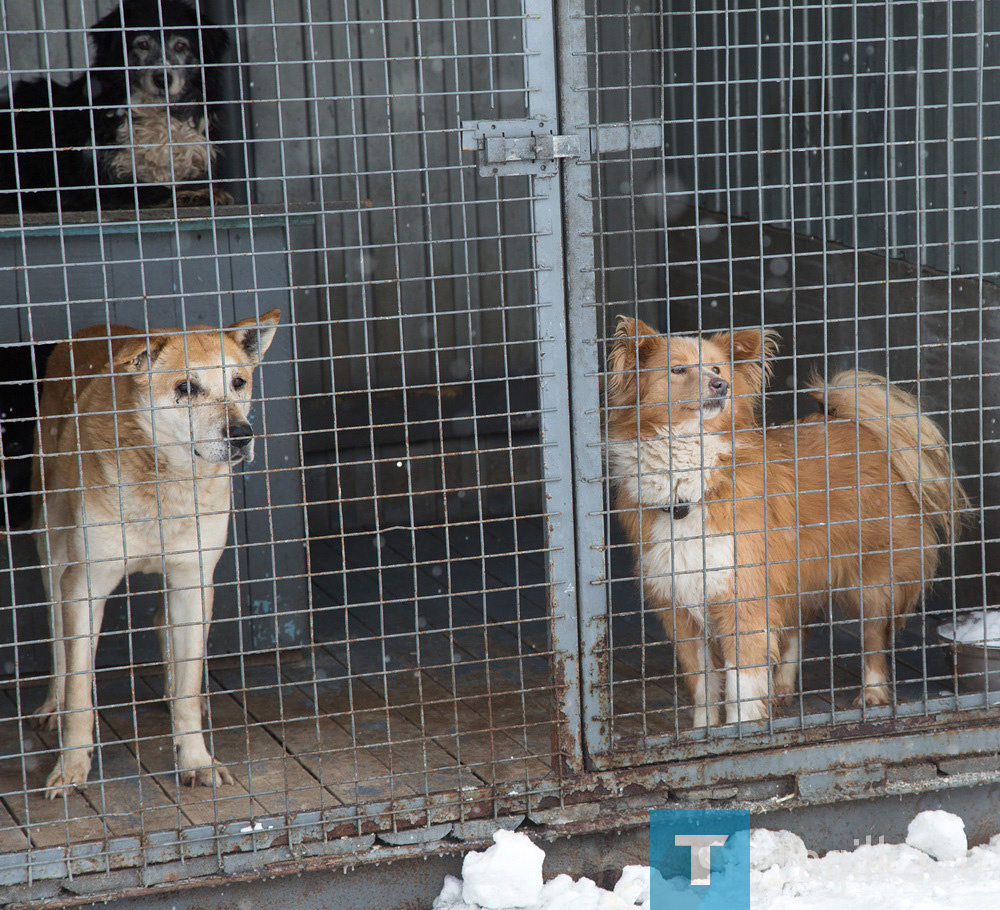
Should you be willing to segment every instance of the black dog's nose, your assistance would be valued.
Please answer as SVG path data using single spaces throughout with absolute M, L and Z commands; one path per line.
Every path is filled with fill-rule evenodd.
M 230 444 L 238 448 L 244 448 L 249 444 L 253 437 L 253 432 L 251 426 L 246 423 L 229 425 L 227 433 Z
M 729 385 L 726 380 L 718 377 L 714 377 L 709 381 L 708 385 L 711 392 L 718 397 L 722 397 L 726 395 L 728 390 Z

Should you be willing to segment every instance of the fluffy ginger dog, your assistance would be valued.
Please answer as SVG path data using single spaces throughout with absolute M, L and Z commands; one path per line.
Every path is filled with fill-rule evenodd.
M 967 500 L 954 472 L 943 434 L 931 419 L 920 415 L 917 399 L 873 373 L 842 371 L 825 384 L 816 380 L 808 391 L 824 410 L 791 424 L 761 428 L 757 412 L 777 343 L 774 332 L 748 329 L 703 336 L 662 336 L 640 321 L 622 317 L 608 359 L 606 422 L 616 510 L 633 547 L 646 600 L 656 609 L 671 640 L 694 708 L 694 726 L 718 725 L 723 705 L 727 724 L 767 718 L 770 702 L 796 690 L 803 625 L 826 604 L 831 590 L 843 611 L 862 620 L 863 651 L 862 690 L 855 704 L 880 705 L 891 701 L 886 653 L 894 631 L 916 607 L 937 570 L 940 545 L 955 538 Z

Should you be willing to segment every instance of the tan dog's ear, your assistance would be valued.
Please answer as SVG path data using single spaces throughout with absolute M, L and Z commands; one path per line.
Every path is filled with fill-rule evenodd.
M 166 336 L 153 335 L 148 337 L 137 337 L 129 339 L 116 346 L 114 353 L 113 364 L 116 370 L 127 372 L 144 372 L 150 369 L 162 351 L 168 340 Z
M 649 326 L 640 320 L 622 316 L 618 320 L 615 333 L 616 341 L 612 346 L 608 356 L 607 392 L 610 404 L 625 404 L 636 400 L 636 376 L 654 345 L 658 343 L 660 336 Z
M 723 332 L 711 336 L 710 341 L 719 346 L 727 355 L 732 357 L 734 369 L 734 387 L 738 379 L 743 378 L 743 388 L 734 388 L 734 395 L 760 395 L 771 374 L 771 359 L 777 351 L 779 337 L 778 333 L 770 329 L 741 329 L 731 333 Z
M 259 364 L 273 340 L 281 314 L 280 309 L 273 309 L 258 319 L 253 317 L 239 321 L 228 328 L 227 332 L 235 341 L 253 364 Z

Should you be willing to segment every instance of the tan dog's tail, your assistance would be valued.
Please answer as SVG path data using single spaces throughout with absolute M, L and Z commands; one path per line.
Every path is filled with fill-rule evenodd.
M 937 424 L 927 416 L 921 416 L 919 403 L 915 396 L 891 384 L 883 377 L 870 372 L 849 370 L 834 375 L 827 387 L 817 376 L 808 392 L 833 418 L 858 420 L 879 438 L 888 453 L 893 468 L 904 482 L 940 541 L 953 542 L 958 538 L 963 521 L 963 513 L 971 504 L 954 471 L 947 444 Z

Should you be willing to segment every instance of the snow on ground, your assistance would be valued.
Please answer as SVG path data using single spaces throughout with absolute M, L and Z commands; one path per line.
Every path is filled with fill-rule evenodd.
M 910 824 L 905 844 L 862 844 L 852 851 L 832 851 L 821 858 L 809 853 L 800 838 L 790 832 L 757 829 L 750 833 L 752 910 L 993 910 L 1000 910 L 1000 833 L 986 845 L 968 850 L 963 820 L 945 811 L 928 811 L 918 814 Z M 498 831 L 489 850 L 465 856 L 462 880 L 449 875 L 432 907 L 438 910 L 650 910 L 650 869 L 644 866 L 626 866 L 612 892 L 599 888 L 592 880 L 559 875 L 542 885 L 543 852 L 523 833 Z M 687 889 L 687 879 L 675 878 L 664 889 L 679 895 Z M 651 910 L 673 910 L 670 906 Z

